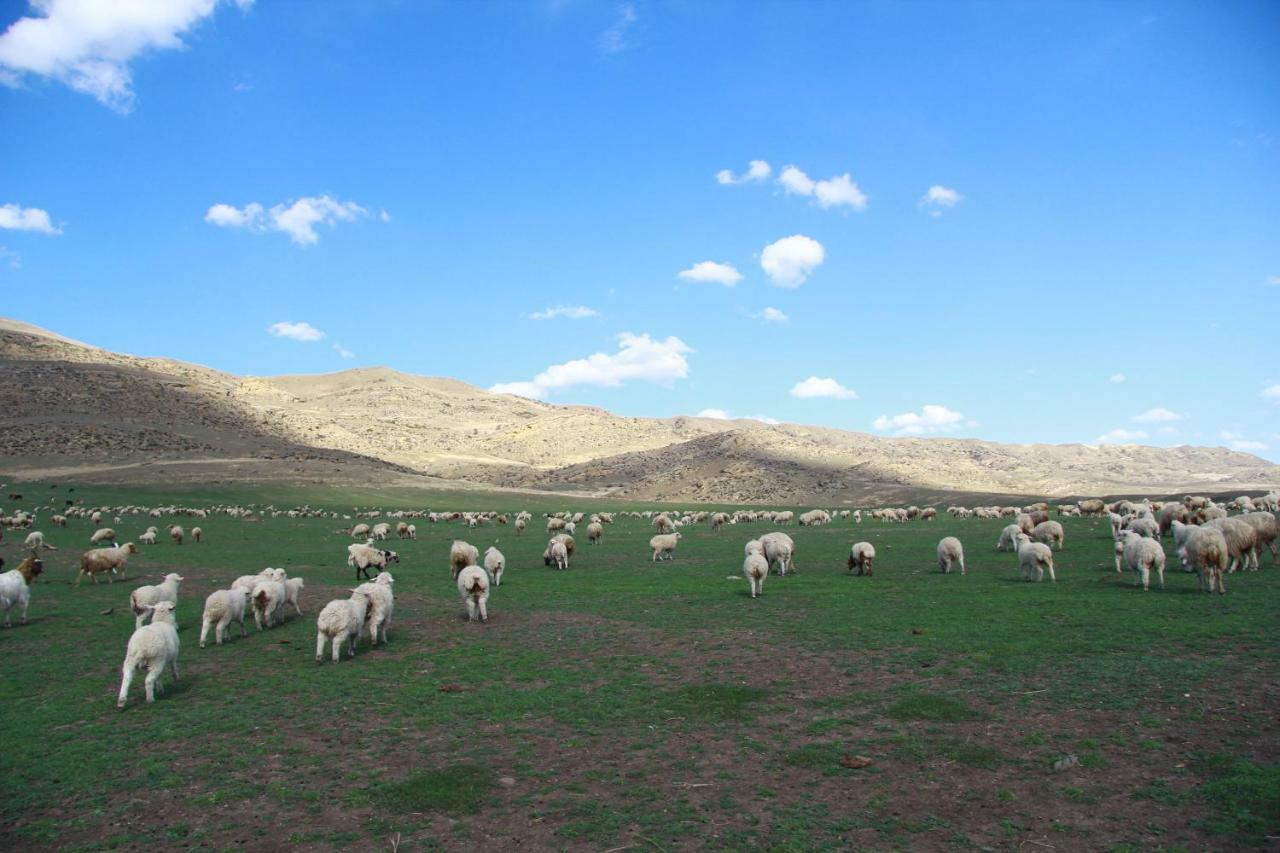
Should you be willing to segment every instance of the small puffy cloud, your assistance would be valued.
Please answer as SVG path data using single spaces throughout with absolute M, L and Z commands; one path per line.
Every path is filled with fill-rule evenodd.
M 1166 408 L 1161 407 L 1157 407 L 1148 410 L 1138 415 L 1132 417 L 1132 421 L 1143 423 L 1150 423 L 1171 422 L 1181 420 L 1183 416 Z
M 781 423 L 778 419 L 763 415 L 734 416 L 722 409 L 712 408 L 707 408 L 699 412 L 695 417 L 722 420 L 751 420 L 771 425 L 777 425 Z
M 1264 399 L 1271 400 L 1280 403 L 1280 383 L 1275 383 L 1264 388 L 1258 395 Z
M 772 169 L 769 163 L 763 160 L 751 160 L 747 170 L 742 174 L 737 176 L 729 169 L 720 170 L 715 176 L 718 183 L 722 185 L 731 185 L 762 181 L 768 179 L 772 173 Z
M 574 386 L 618 387 L 629 381 L 637 380 L 668 386 L 675 380 L 687 378 L 690 369 L 686 356 L 695 351 L 677 337 L 671 336 L 661 340 L 653 338 L 648 333 L 639 335 L 625 332 L 618 336 L 619 347 L 616 353 L 595 353 L 587 357 L 548 367 L 531 380 L 497 384 L 488 389 L 493 393 L 508 393 L 542 400 L 557 391 Z
M 954 207 L 963 200 L 963 196 L 956 190 L 939 185 L 931 185 L 918 204 L 933 216 L 939 216 L 943 211 Z
M 54 226 L 47 211 L 37 208 L 24 208 L 14 202 L 0 206 L 0 229 L 24 231 L 31 231 L 51 235 L 58 235 L 62 233 L 61 229 Z
M 353 352 L 347 349 L 340 344 L 336 343 L 332 345 L 335 352 L 343 359 L 352 359 L 356 356 Z
M 1274 286 L 1280 286 L 1280 276 L 1267 276 L 1267 284 Z
M 824 180 L 814 181 L 804 172 L 794 165 L 787 165 L 780 174 L 778 182 L 788 194 L 792 194 L 812 197 L 819 206 L 825 209 L 837 206 L 846 206 L 863 211 L 867 205 L 867 197 L 847 173 Z
M 576 320 L 600 316 L 599 312 L 587 306 L 562 306 L 547 307 L 542 311 L 535 312 L 529 315 L 530 320 L 547 320 L 561 318 Z
M 300 245 L 314 245 L 320 238 L 314 227 L 321 224 L 334 227 L 340 222 L 348 222 L 368 216 L 368 211 L 354 202 L 337 200 L 326 194 L 318 197 L 304 197 L 288 203 L 277 204 L 268 210 L 258 203 L 250 203 L 241 208 L 221 203 L 211 205 L 204 218 L 206 222 L 219 227 L 244 229 L 258 232 L 275 231 L 288 234 L 292 241 Z
M 908 412 L 892 416 L 882 415 L 873 422 L 873 428 L 882 431 L 893 429 L 896 435 L 919 435 L 934 434 L 951 429 L 964 420 L 964 415 L 938 404 L 925 404 L 919 412 Z
M 10 268 L 15 269 L 21 268 L 21 257 L 18 252 L 6 247 L 0 247 L 0 260 L 4 261 Z
M 1236 450 L 1245 451 L 1268 450 L 1268 445 L 1262 442 L 1248 439 L 1239 433 L 1223 429 L 1220 433 L 1221 438 L 1228 443 L 1228 446 Z
M 785 323 L 789 322 L 789 316 L 779 309 L 772 307 L 766 307 L 758 314 L 759 318 L 768 322 L 781 323 Z
M 691 268 L 678 272 L 678 277 L 687 281 L 722 284 L 727 287 L 733 287 L 743 276 L 732 264 L 707 261 L 695 263 Z
M 18 87 L 26 76 L 53 78 L 123 114 L 131 111 L 134 101 L 130 62 L 147 51 L 181 49 L 185 45 L 180 37 L 212 14 L 219 5 L 230 5 L 224 0 L 165 0 L 161 2 L 139 2 L 135 0 L 31 0 L 33 15 L 17 19 L 0 37 L 0 82 Z M 233 0 L 242 10 L 251 7 L 253 0 Z
M 706 408 L 699 412 L 695 417 L 722 420 L 729 420 L 730 416 L 724 409 Z
M 283 321 L 272 324 L 267 330 L 270 335 L 302 342 L 312 342 L 321 340 L 325 337 L 325 333 L 306 322 L 299 322 Z
M 811 376 L 806 379 L 797 383 L 789 390 L 792 396 L 803 399 L 820 398 L 828 398 L 846 400 L 858 399 L 856 392 L 843 386 L 833 378 Z
M 817 267 L 825 261 L 825 249 L 818 241 L 803 235 L 793 235 L 779 240 L 764 247 L 761 253 L 760 262 L 762 269 L 775 285 L 786 288 L 796 288 L 803 284 Z
M 1116 428 L 1098 437 L 1094 443 L 1101 445 L 1131 444 L 1141 440 L 1145 440 L 1149 438 L 1148 434 L 1144 431 L 1140 430 L 1131 430 L 1123 428 Z
M 1109 381 L 1112 383 L 1119 384 L 1126 382 L 1127 378 L 1124 373 L 1116 372 L 1109 377 Z
M 633 5 L 629 3 L 623 3 L 618 8 L 618 15 L 613 24 L 601 34 L 599 45 L 602 52 L 610 55 L 619 53 L 627 49 L 631 46 L 627 39 L 628 34 L 638 20 L 638 16 Z

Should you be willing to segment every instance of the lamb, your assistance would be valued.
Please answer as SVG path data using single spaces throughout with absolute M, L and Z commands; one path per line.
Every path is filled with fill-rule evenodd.
M 997 551 L 1015 550 L 1014 538 L 1022 532 L 1022 529 L 1016 524 L 1010 524 L 1003 528 L 996 546 Z
M 138 538 L 142 544 L 151 545 L 156 544 L 158 533 L 155 528 L 151 528 L 142 534 Z
M 787 534 L 780 532 L 772 532 L 761 537 L 759 541 L 766 559 L 772 569 L 776 565 L 781 576 L 785 576 L 789 570 L 795 572 L 794 561 L 795 545 L 793 541 Z
M 97 545 L 103 542 L 110 542 L 112 546 L 116 545 L 117 536 L 115 532 L 112 528 L 100 528 L 91 535 L 90 540 L 90 545 Z
M 1057 550 L 1061 550 L 1064 542 L 1064 528 L 1058 521 L 1046 520 L 1036 524 L 1031 533 L 1031 539 L 1043 543 Z
M 185 534 L 183 528 L 179 525 L 172 525 L 169 529 L 169 535 L 176 545 L 182 545 Z
M 517 536 L 522 535 L 526 528 L 527 524 L 526 520 L 523 518 L 517 518 L 514 527 Z
M 557 570 L 566 570 L 569 565 L 569 557 L 564 542 L 553 540 L 548 547 L 548 555 L 555 566 Z
M 749 580 L 751 587 L 751 595 L 753 599 L 762 594 L 763 583 L 769 572 L 769 563 L 761 553 L 748 553 L 745 558 L 742 570 L 745 577 Z
M 874 546 L 868 542 L 863 541 L 853 544 L 847 564 L 849 570 L 857 569 L 857 575 L 861 577 L 864 573 L 868 576 L 872 576 L 872 567 L 876 554 Z
M 603 534 L 603 525 L 599 522 L 591 522 L 587 528 L 587 536 L 589 544 L 600 544 Z
M 380 570 L 384 569 L 390 563 L 399 563 L 399 558 L 397 552 L 378 549 L 370 545 L 361 543 L 355 543 L 348 546 L 348 565 L 355 568 L 357 581 L 363 575 L 367 580 L 371 577 L 368 572 L 368 568 L 372 566 Z
M 463 569 L 457 576 L 457 587 L 466 607 L 469 621 L 475 621 L 477 616 L 482 623 L 487 623 L 487 601 L 489 594 L 489 583 L 487 574 L 479 567 L 472 565 Z
M 462 540 L 454 540 L 451 546 L 450 555 L 451 575 L 456 580 L 462 570 L 467 567 L 477 565 L 479 558 L 479 552 L 476 547 Z
M 163 601 L 173 602 L 176 608 L 177 595 L 179 587 L 184 578 L 176 573 L 171 573 L 166 575 L 162 583 L 158 585 L 143 586 L 136 589 L 130 594 L 130 604 L 135 617 L 135 629 L 142 626 L 147 615 L 152 611 L 153 605 Z
M 394 579 L 389 572 L 380 572 L 374 582 L 362 584 L 355 591 L 362 593 L 369 599 L 370 607 L 366 620 L 369 635 L 373 646 L 377 645 L 380 630 L 383 643 L 387 643 L 389 628 L 394 608 L 394 596 L 392 590 Z
M 321 611 L 317 620 L 316 663 L 323 663 L 323 654 L 326 641 L 332 641 L 332 659 L 334 663 L 340 662 L 342 640 L 347 640 L 349 657 L 354 657 L 356 646 L 364 625 L 370 602 L 367 595 L 357 590 L 352 590 L 349 598 L 330 601 Z
M 655 562 L 660 559 L 673 559 L 674 552 L 682 535 L 680 532 L 662 534 L 654 536 L 650 539 L 649 544 L 652 551 L 652 557 L 651 562 Z
M 116 706 L 121 709 L 125 707 L 130 686 L 137 668 L 141 666 L 149 670 L 145 679 L 146 702 L 150 703 L 155 701 L 158 680 L 166 667 L 171 667 L 174 680 L 180 678 L 177 663 L 180 645 L 174 618 L 175 603 L 169 601 L 161 601 L 147 608 L 152 623 L 136 628 L 129 641 L 122 670 L 122 683 Z
M 242 631 L 242 637 L 247 636 L 244 620 L 247 605 L 250 599 L 250 592 L 242 588 L 213 591 L 205 600 L 199 646 L 205 648 L 210 627 L 215 627 L 215 642 L 219 645 L 223 644 L 226 629 L 232 621 L 239 623 Z
M 229 587 L 233 590 L 241 590 L 247 595 L 251 594 L 254 587 L 260 580 L 267 579 L 273 579 L 275 570 L 269 567 L 254 575 L 247 575 L 238 577 Z
M 957 538 L 949 536 L 941 539 L 937 547 L 937 559 L 940 570 L 945 574 L 949 572 L 953 565 L 958 565 L 962 576 L 966 574 L 962 544 Z
M 1116 512 L 1111 512 L 1109 515 L 1113 539 L 1118 537 L 1123 527 L 1124 517 Z
M 402 539 L 408 536 L 409 525 L 405 522 L 402 521 L 397 523 L 396 532 L 397 537 Z
M 86 552 L 81 557 L 80 568 L 76 581 L 77 587 L 84 576 L 90 576 L 96 585 L 96 577 L 98 573 L 110 571 L 109 582 L 113 583 L 115 574 L 122 570 L 127 562 L 129 555 L 137 553 L 137 547 L 131 541 L 115 547 L 94 549 Z
M 494 546 L 491 546 L 486 550 L 484 558 L 484 567 L 489 573 L 493 579 L 495 587 L 500 586 L 502 573 L 505 569 L 505 555 Z
M 298 616 L 304 615 L 300 608 L 299 601 L 301 592 L 305 585 L 304 579 L 299 577 L 285 579 L 286 598 L 284 604 L 292 606 Z
M 201 527 L 196 526 L 191 529 L 191 534 L 194 541 L 198 544 L 202 542 L 203 535 L 203 531 Z
M 259 579 L 252 589 L 251 597 L 255 623 L 260 631 L 273 626 L 277 614 L 287 599 L 286 574 L 285 569 L 275 568 L 269 570 L 270 574 Z
M 1030 581 L 1034 571 L 1036 582 L 1042 582 L 1045 569 L 1048 570 L 1051 581 L 1056 582 L 1053 563 L 1052 551 L 1048 546 L 1040 542 L 1033 542 L 1030 537 L 1025 534 L 1019 534 L 1015 540 L 1019 566 L 1025 581 Z
M 744 549 L 745 555 L 749 556 L 754 553 L 764 556 L 764 550 L 763 546 L 759 540 L 753 539 L 747 542 Z
M 17 568 L 0 574 L 0 609 L 4 610 L 6 619 L 5 627 L 11 627 L 11 609 L 16 606 L 21 606 L 20 623 L 25 624 L 30 600 L 30 587 L 43 571 L 43 562 L 33 553 L 22 561 Z
M 369 538 L 372 541 L 383 541 L 387 539 L 390 531 L 390 524 L 383 522 L 374 525 L 370 531 Z
M 1135 586 L 1141 586 L 1145 592 L 1149 590 L 1150 572 L 1154 569 L 1158 576 L 1161 589 L 1164 589 L 1164 574 L 1166 562 L 1166 555 L 1159 541 L 1136 534 L 1132 531 L 1124 531 L 1119 541 L 1123 546 L 1123 559 L 1126 566 L 1135 573 Z
M 1227 541 L 1222 531 L 1214 527 L 1196 527 L 1178 554 L 1185 568 L 1198 572 L 1198 588 L 1212 593 L 1216 585 L 1220 594 L 1225 594 L 1225 577 L 1230 557 L 1230 553 Z
M 548 545 L 543 554 L 544 565 L 550 566 L 554 563 L 551 554 L 551 547 L 554 543 L 559 542 L 563 544 L 566 552 L 567 557 L 571 559 L 574 555 L 576 546 L 575 539 L 567 534 L 557 534 L 550 539 Z
M 42 548 L 46 550 L 57 550 L 56 547 L 46 542 L 43 533 L 38 531 L 33 531 L 27 535 L 24 541 L 24 547 L 33 550 Z
M 1252 566 L 1255 570 L 1258 564 L 1257 545 L 1257 533 L 1252 525 L 1237 518 L 1219 518 L 1208 521 L 1202 526 L 1219 529 L 1226 540 L 1231 558 L 1231 564 L 1229 572 L 1233 573 L 1239 568 L 1243 570 Z

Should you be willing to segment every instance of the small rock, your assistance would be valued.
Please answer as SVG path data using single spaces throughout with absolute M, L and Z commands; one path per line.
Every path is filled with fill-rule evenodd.
M 1053 767 L 1053 771 L 1062 771 L 1079 765 L 1079 760 L 1077 756 L 1073 754 L 1069 754 L 1054 762 Z
M 440 687 L 440 692 L 451 693 L 463 692 L 465 688 L 461 685 L 457 684 L 445 684 Z
M 839 763 L 844 767 L 851 769 L 859 769 L 867 767 L 873 763 L 872 759 L 865 756 L 857 755 L 846 755 L 841 758 Z
M 501 786 L 509 788 L 515 786 L 516 781 L 513 777 L 505 776 L 499 778 L 498 782 Z
M 104 610 L 100 611 L 100 615 L 111 615 L 115 609 L 113 607 L 109 607 Z
M 925 632 L 925 630 L 921 628 L 913 628 L 912 631 L 913 635 L 923 635 Z

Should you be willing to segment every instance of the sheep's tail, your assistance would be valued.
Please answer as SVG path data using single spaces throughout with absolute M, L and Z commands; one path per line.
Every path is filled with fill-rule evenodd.
M 254 600 L 254 604 L 255 608 L 265 611 L 270 599 L 269 596 L 265 590 L 260 590 Z
M 131 609 L 135 616 L 139 616 L 146 613 L 146 608 L 138 606 L 136 599 L 136 591 L 130 594 Z

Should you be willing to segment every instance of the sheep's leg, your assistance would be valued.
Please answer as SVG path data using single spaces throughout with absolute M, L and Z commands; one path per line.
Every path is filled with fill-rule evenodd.
M 242 637 L 247 637 L 247 632 L 245 626 L 245 621 L 242 615 L 238 621 L 242 631 Z
M 140 614 L 135 614 L 135 630 L 141 628 L 144 622 L 145 612 Z
M 178 661 L 176 655 L 171 662 L 171 666 L 173 677 L 175 681 L 179 680 L 179 672 Z
M 1218 591 L 1220 595 L 1226 593 L 1225 586 L 1225 576 L 1220 572 L 1222 571 L 1217 571 L 1216 573 L 1218 584 Z
M 326 638 L 323 632 L 318 631 L 316 638 L 316 652 L 315 657 L 317 663 L 322 663 L 324 649 Z
M 1165 588 L 1164 575 L 1164 565 L 1157 565 L 1156 569 L 1157 571 L 1159 581 L 1159 585 L 1162 590 Z
M 481 623 L 487 623 L 487 594 L 480 598 L 478 605 L 480 616 Z
M 1056 583 L 1056 577 L 1053 562 L 1051 561 L 1047 564 L 1047 568 L 1051 581 L 1052 582 Z
M 122 682 L 117 703 L 117 708 L 123 708 L 127 701 L 127 697 L 131 683 L 134 677 L 135 665 L 130 661 L 126 660 L 122 670 Z
M 156 684 L 160 674 L 157 668 L 149 665 L 147 674 L 144 683 L 147 703 L 151 703 L 155 702 Z
M 332 638 L 332 661 L 335 663 L 339 663 L 341 659 L 341 644 L 343 635 L 339 633 Z
M 206 642 L 209 630 L 212 624 L 209 619 L 203 619 L 199 643 L 199 647 L 206 648 Z M 215 632 L 215 639 L 217 644 L 221 644 L 221 625 L 220 622 Z

